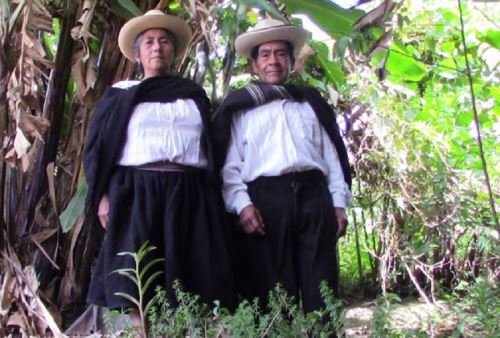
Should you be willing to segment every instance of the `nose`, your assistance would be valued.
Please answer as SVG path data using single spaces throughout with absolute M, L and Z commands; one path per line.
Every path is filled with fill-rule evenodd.
M 156 50 L 160 49 L 160 41 L 158 40 L 154 40 L 153 45 L 153 49 Z
M 277 58 L 275 54 L 273 53 L 270 54 L 269 62 L 273 64 L 277 63 Z

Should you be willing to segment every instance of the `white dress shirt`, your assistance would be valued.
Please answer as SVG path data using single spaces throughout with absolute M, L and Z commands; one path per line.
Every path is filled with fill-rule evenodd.
M 318 169 L 325 175 L 332 198 L 334 206 L 344 208 L 350 205 L 352 197 L 344 178 L 336 150 L 323 127 L 319 122 L 311 106 L 306 102 L 300 102 L 288 100 L 276 100 L 249 110 L 245 112 L 237 112 L 233 119 L 231 127 L 231 138 L 225 164 L 222 170 L 223 184 L 223 195 L 227 211 L 239 214 L 243 208 L 252 203 L 248 194 L 246 182 L 252 181 L 260 176 L 276 176 L 292 172 L 300 172 L 313 169 Z
M 179 99 L 170 103 L 148 102 L 140 103 L 135 106 L 128 124 L 126 140 L 118 164 L 125 166 L 135 166 L 163 160 L 205 169 L 207 165 L 206 156 L 201 145 L 201 137 L 203 126 L 200 113 L 195 102 L 190 99 Z M 140 82 L 138 81 L 121 81 L 113 86 L 125 89 Z

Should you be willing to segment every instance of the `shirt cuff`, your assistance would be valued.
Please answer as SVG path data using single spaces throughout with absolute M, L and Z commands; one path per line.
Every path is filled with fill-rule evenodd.
M 247 206 L 252 204 L 252 203 L 249 196 L 246 192 L 242 192 L 237 195 L 234 199 L 233 204 L 233 208 L 237 215 L 239 215 L 242 210 Z
M 333 193 L 332 194 L 333 206 L 339 208 L 343 208 L 345 209 L 352 204 L 352 196 L 350 192 L 342 193 L 344 192 L 335 192 Z

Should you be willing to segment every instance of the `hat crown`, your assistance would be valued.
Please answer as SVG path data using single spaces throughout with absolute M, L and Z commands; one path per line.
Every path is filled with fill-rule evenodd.
M 264 29 L 267 29 L 275 27 L 285 26 L 286 24 L 283 22 L 279 20 L 273 19 L 265 19 L 261 21 L 260 21 L 255 25 L 251 31 L 256 31 Z
M 144 12 L 144 16 L 157 15 L 166 15 L 165 13 L 160 10 L 156 9 L 151 9 L 153 10 L 150 10 L 145 13 Z
M 300 50 L 304 44 L 307 38 L 307 33 L 302 27 L 274 19 L 265 19 L 258 22 L 253 28 L 235 38 L 235 44 L 236 52 L 244 57 L 251 58 L 251 52 L 253 48 L 264 43 L 272 41 L 286 41 L 290 42 L 294 49 L 294 52 Z

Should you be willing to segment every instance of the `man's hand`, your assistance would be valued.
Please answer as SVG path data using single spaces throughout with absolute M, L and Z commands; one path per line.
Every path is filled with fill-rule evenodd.
M 104 194 L 99 201 L 98 212 L 97 214 L 102 227 L 106 229 L 108 221 L 109 213 L 109 198 L 107 194 Z
M 334 209 L 335 217 L 337 221 L 338 226 L 336 234 L 336 238 L 337 240 L 341 237 L 345 235 L 348 222 L 348 220 L 344 208 L 340 208 L 336 207 Z
M 239 220 L 243 230 L 246 234 L 265 235 L 265 228 L 262 217 L 259 211 L 255 206 L 251 204 L 242 209 L 239 215 Z

